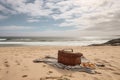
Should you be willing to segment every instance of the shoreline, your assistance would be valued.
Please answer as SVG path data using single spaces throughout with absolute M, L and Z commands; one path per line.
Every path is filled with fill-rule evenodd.
M 58 41 L 48 42 L 50 41 L 46 42 L 47 41 L 43 42 L 0 42 L 0 47 L 13 46 L 120 46 L 120 38 L 116 38 L 118 39 L 114 39 L 106 41 L 102 41 L 98 40 L 99 41 L 94 40 L 90 41 Z

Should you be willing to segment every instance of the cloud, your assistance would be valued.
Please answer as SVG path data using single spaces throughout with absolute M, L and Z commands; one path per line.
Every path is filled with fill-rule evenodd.
M 1 26 L 0 29 L 0 31 L 11 31 L 24 30 L 28 30 L 33 29 L 33 27 L 21 26 Z
M 90 31 L 100 31 L 101 33 L 104 32 L 109 32 L 107 33 L 111 32 L 111 34 L 115 34 L 115 33 L 119 34 L 120 30 L 120 12 L 119 11 L 117 12 L 108 14 L 108 16 L 97 16 L 90 19 L 95 22 L 93 27 L 90 27 L 85 30 Z
M 0 7 L 0 12 L 7 13 L 9 12 L 9 10 L 3 6 L 1 4 Z M 0 14 L 0 20 L 2 20 L 7 18 L 9 17 L 2 14 Z
M 21 7 L 16 7 L 16 10 L 20 13 L 28 14 L 29 16 L 33 16 L 37 17 L 35 16 L 39 17 L 43 16 L 47 16 L 52 12 L 50 10 L 46 9 L 44 9 L 42 4 L 42 0 L 35 0 L 35 2 L 33 3 L 26 3 L 25 5 L 25 3 L 21 5 L 19 6 Z
M 62 10 L 60 14 L 53 15 L 53 18 L 56 19 L 64 19 L 64 22 L 59 25 L 62 26 L 71 26 L 80 27 L 81 29 L 81 25 L 85 25 L 82 27 L 86 26 L 87 27 L 85 28 L 90 27 L 94 26 L 97 23 L 103 22 L 106 21 L 104 22 L 111 20 L 112 20 L 112 18 L 108 18 L 113 16 L 116 15 L 116 12 L 119 12 L 120 8 L 120 5 L 117 3 L 120 3 L 120 1 L 112 0 L 81 0 L 77 1 L 79 0 L 73 2 L 73 0 L 67 0 L 66 2 L 62 2 L 58 3 L 59 5 L 60 7 L 61 5 L 60 11 L 62 7 L 64 9 L 65 6 L 71 6 L 72 4 L 73 8 L 69 10 L 64 10 L 64 13 Z M 90 18 L 95 18 L 93 19 L 92 19 Z M 97 17 L 100 16 L 102 17 Z M 98 19 L 94 19 L 96 18 Z
M 30 22 L 36 22 L 40 21 L 37 19 L 42 19 L 41 17 L 51 18 L 57 21 L 58 20 L 62 20 L 55 26 L 62 27 L 73 27 L 77 28 L 76 33 L 78 33 L 81 35 L 88 35 L 93 34 L 97 35 L 101 34 L 118 34 L 120 31 L 119 32 L 120 20 L 120 16 L 119 18 L 120 10 L 120 0 L 35 0 L 31 2 L 27 0 L 16 0 L 18 1 L 10 0 L 1 0 L 0 2 L 9 6 L 10 8 L 11 9 L 4 7 L 6 6 L 0 6 L 1 9 L 0 10 L 4 12 L 8 11 L 9 12 L 13 12 L 12 15 L 16 13 L 17 14 L 24 14 L 33 18 L 28 18 L 27 21 Z M 55 33 L 53 33 L 49 31 L 48 34 L 50 33 L 54 34 L 57 33 L 53 31 Z M 1 19 L 3 18 L 0 15 Z M 68 31 L 68 33 L 71 32 L 71 31 Z M 75 30 L 72 31 L 74 33 Z M 4 27 L 3 30 L 5 30 Z M 12 28 L 11 29 L 12 31 Z
M 9 15 L 12 14 L 16 14 L 16 11 L 12 9 L 8 6 L 7 7 L 6 3 L 1 0 L 0 3 L 0 11 L 1 13 L 6 15 L 9 14 Z M 3 3 L 3 4 L 2 5 L 2 3 Z
M 27 0 L 16 0 L 18 1 L 10 0 L 5 0 L 7 1 L 1 0 L 1 3 L 9 5 L 10 9 L 11 7 L 14 12 L 14 10 L 19 14 L 26 14 L 30 16 L 34 16 L 37 17 L 35 16 L 39 17 L 43 16 L 47 16 L 52 12 L 50 10 L 46 9 L 43 8 L 43 1 L 41 0 L 36 0 L 32 3 L 27 3 Z
M 102 16 L 100 15 L 108 16 L 109 13 L 115 13 L 115 12 L 120 10 L 120 4 L 119 6 L 120 1 L 116 0 L 35 0 L 31 2 L 28 0 L 16 0 L 18 1 L 10 0 L 2 0 L 0 1 L 4 4 L 8 4 L 10 8 L 11 7 L 13 11 L 15 11 L 19 14 L 26 14 L 30 16 L 38 17 L 47 16 L 45 17 L 50 17 L 56 20 L 63 19 L 63 23 L 69 24 L 70 23 L 66 21 L 71 20 L 73 21 L 71 23 L 75 24 L 76 19 L 78 19 L 81 23 L 83 19 L 85 23 L 86 24 L 89 20 L 90 22 L 89 18 L 97 16 Z M 75 21 L 72 20 L 73 18 Z

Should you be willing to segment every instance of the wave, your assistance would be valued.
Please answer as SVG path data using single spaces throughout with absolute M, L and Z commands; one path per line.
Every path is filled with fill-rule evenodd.
M 84 37 L 76 38 L 72 38 L 68 37 L 70 38 L 66 37 L 68 38 L 64 37 L 1 37 L 0 40 L 0 45 L 5 45 L 3 44 L 8 45 L 25 45 L 40 46 L 52 45 L 61 46 L 84 46 L 94 44 L 100 44 L 106 42 L 114 37 L 101 37 L 103 38 L 99 37 Z
M 8 39 L 5 38 L 1 38 L 0 41 L 4 41 Z
M 66 37 L 68 38 L 64 37 L 23 37 L 25 38 L 19 37 L 8 37 L 4 38 L 0 38 L 0 43 L 1 41 L 4 42 L 2 41 L 9 42 L 52 42 L 56 41 L 54 42 L 58 41 L 56 42 L 65 41 L 87 41 L 100 40 L 110 40 L 108 39 L 101 38 L 93 37 L 88 37 L 74 38 L 70 38 Z
M 14 45 L 16 44 L 17 45 L 22 45 L 35 46 L 84 46 L 92 44 L 101 43 L 103 43 L 107 41 L 105 40 L 101 40 L 97 41 L 99 40 L 96 40 L 92 41 L 61 41 L 57 42 L 57 41 L 52 42 L 46 41 L 48 42 L 0 42 L 0 44 L 5 45 L 3 44 Z

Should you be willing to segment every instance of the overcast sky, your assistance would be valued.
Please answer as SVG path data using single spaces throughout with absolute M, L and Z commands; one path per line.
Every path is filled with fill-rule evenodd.
M 120 35 L 120 0 L 0 0 L 0 36 L 91 36 L 102 36 L 107 35 L 105 36 L 116 35 Z

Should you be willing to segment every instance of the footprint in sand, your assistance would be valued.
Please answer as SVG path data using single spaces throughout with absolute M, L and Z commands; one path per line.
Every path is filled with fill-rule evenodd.
M 24 75 L 22 76 L 23 78 L 28 77 L 28 75 Z
M 118 72 L 113 72 L 113 74 L 118 75 L 120 75 L 120 73 Z
M 96 77 L 93 77 L 93 80 L 101 80 Z
M 46 67 L 46 65 L 43 65 L 43 67 Z
M 4 64 L 5 67 L 10 67 L 10 64 L 9 66 L 8 61 L 5 61 Z
M 44 78 L 40 78 L 40 80 L 47 80 Z
M 48 71 L 47 75 L 48 74 L 49 75 L 53 73 L 53 71 Z
M 113 56 L 111 56 L 111 58 L 116 58 Z
M 96 58 L 95 57 L 94 61 L 100 61 L 100 59 Z
M 67 74 L 65 75 L 61 76 L 63 77 L 73 77 L 73 75 L 71 74 Z
M 15 61 L 17 65 L 20 65 L 20 62 L 16 60 L 17 61 Z
M 64 77 L 60 76 L 62 77 L 45 77 L 39 79 L 41 80 L 71 80 L 68 78 Z
M 53 73 L 53 71 L 49 71 L 48 73 Z

